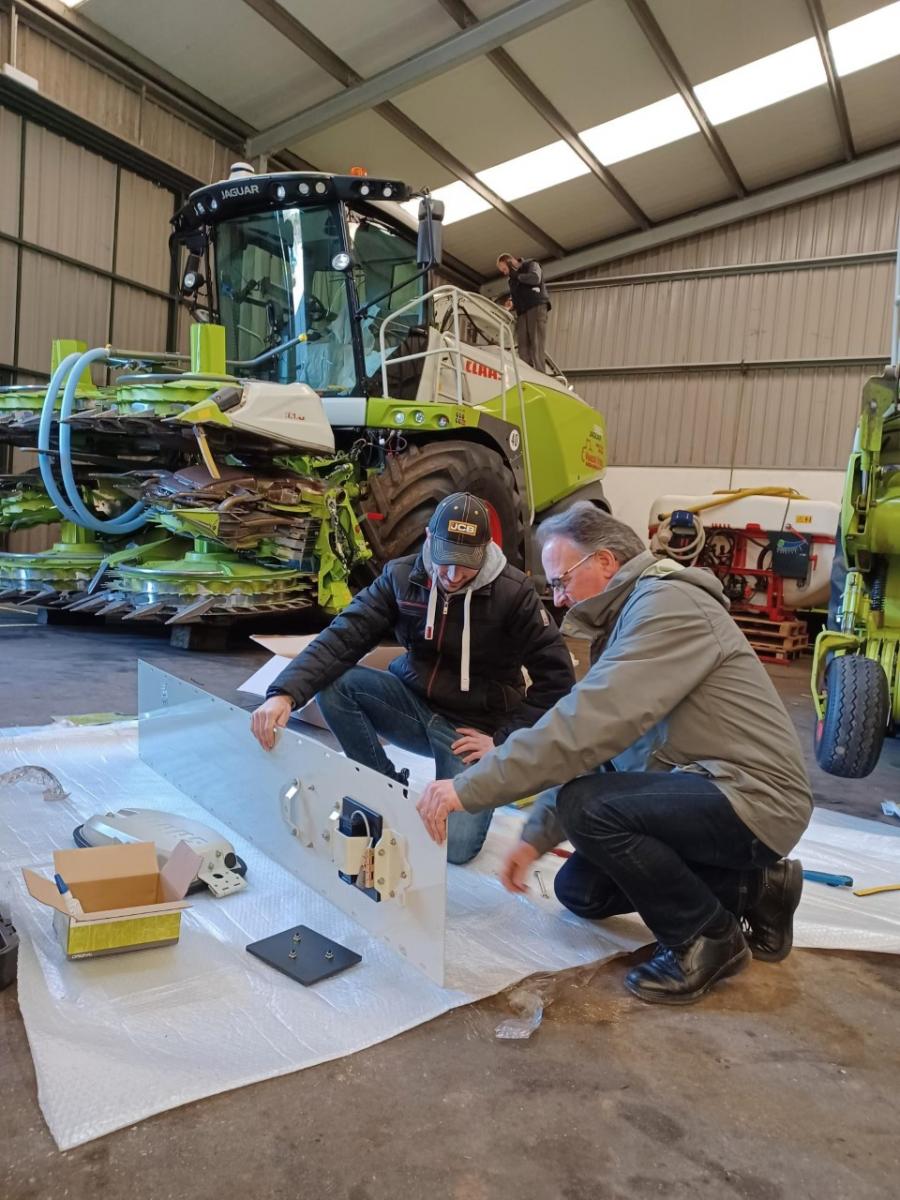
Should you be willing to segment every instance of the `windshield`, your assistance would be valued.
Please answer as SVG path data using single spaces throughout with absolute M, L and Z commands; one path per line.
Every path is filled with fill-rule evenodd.
M 416 261 L 416 248 L 412 239 L 371 217 L 360 217 L 350 213 L 350 236 L 353 246 L 354 275 L 359 304 L 367 310 L 362 322 L 362 333 L 366 375 L 371 376 L 380 368 L 379 331 L 384 320 L 424 293 L 426 282 Z M 408 340 L 411 329 L 425 324 L 424 302 L 414 305 L 389 324 L 385 338 L 386 356 L 409 353 L 409 349 L 399 349 Z M 420 361 L 414 366 L 417 373 L 422 369 Z
M 353 393 L 357 386 L 346 275 L 331 268 L 333 256 L 344 249 L 338 215 L 332 207 L 316 206 L 256 214 L 223 223 L 215 231 L 219 319 L 226 331 L 226 355 L 229 360 L 249 360 L 303 333 L 309 338 L 253 369 L 254 376 L 282 383 L 302 382 L 322 393 L 337 395 Z

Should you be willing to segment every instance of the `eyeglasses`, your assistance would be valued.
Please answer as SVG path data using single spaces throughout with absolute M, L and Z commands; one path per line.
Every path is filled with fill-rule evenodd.
M 563 591 L 568 585 L 574 572 L 590 559 L 593 558 L 596 552 L 590 552 L 572 566 L 565 571 L 561 576 L 548 579 L 548 584 L 552 591 Z

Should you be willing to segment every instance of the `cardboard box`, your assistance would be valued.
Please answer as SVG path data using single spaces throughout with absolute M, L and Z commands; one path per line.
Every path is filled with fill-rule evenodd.
M 60 851 L 54 853 L 54 870 L 65 881 L 72 896 L 82 905 L 84 917 L 71 916 L 64 896 L 60 894 L 53 880 L 26 868 L 22 871 L 31 897 L 54 910 L 53 927 L 68 959 L 88 958 L 172 944 L 180 939 L 181 911 L 190 905 L 183 899 L 203 860 L 183 841 L 178 844 L 161 872 L 158 866 L 155 845 L 147 842 Z
M 264 698 L 268 688 L 284 668 L 316 638 L 317 634 L 298 636 L 276 635 L 272 636 L 252 635 L 252 639 L 275 656 L 264 664 L 237 689 Z M 404 653 L 403 647 L 395 645 L 382 645 L 363 657 L 358 665 L 385 670 L 393 659 Z M 309 724 L 323 729 L 327 727 L 314 699 L 292 715 Z

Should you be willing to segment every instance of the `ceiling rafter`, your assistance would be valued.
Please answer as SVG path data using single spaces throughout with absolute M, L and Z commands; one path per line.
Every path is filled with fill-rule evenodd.
M 652 226 L 651 220 L 608 168 L 604 166 L 581 138 L 576 130 L 505 49 L 498 48 L 488 52 L 486 56 L 508 81 L 523 99 L 530 104 L 554 131 L 579 157 L 593 174 L 640 228 L 647 229 Z M 478 23 L 478 18 L 464 0 L 437 0 L 446 12 L 462 27 L 468 27 Z
M 806 0 L 806 4 L 814 30 L 827 80 L 831 101 L 839 131 L 845 159 L 849 162 L 856 158 L 856 152 L 841 83 L 836 69 L 826 22 L 820 0 Z
M 626 0 L 628 7 L 694 118 L 703 137 L 734 192 L 741 198 L 747 195 L 747 189 L 715 128 L 698 99 L 684 69 L 645 0 Z
M 374 111 L 458 179 L 465 183 L 485 201 L 555 257 L 563 257 L 567 252 L 566 248 L 518 209 L 478 179 L 477 175 L 390 101 L 373 106 Z M 304 25 L 274 0 L 243 0 L 246 4 L 315 62 L 319 66 L 345 87 L 352 87 L 364 82 L 363 78 Z

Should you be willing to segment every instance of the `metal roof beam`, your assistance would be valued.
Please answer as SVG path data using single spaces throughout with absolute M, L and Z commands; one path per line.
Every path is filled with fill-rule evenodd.
M 562 259 L 545 265 L 544 276 L 547 280 L 564 278 L 578 272 L 733 223 L 751 218 L 895 171 L 900 170 L 900 142 L 888 148 L 775 186 L 656 225 L 653 229 L 617 237 L 573 253 Z M 493 295 L 503 291 L 507 280 L 497 277 L 482 288 L 486 294 Z
M 584 4 L 587 0 L 519 0 L 519 2 L 402 62 L 350 87 L 346 91 L 323 101 L 251 137 L 247 144 L 248 154 L 255 156 L 321 131 L 331 125 L 374 107 L 399 94 L 483 55 L 511 39 L 522 35 Z
M 737 196 L 742 197 L 747 196 L 747 190 L 721 139 L 698 99 L 684 69 L 669 43 L 645 0 L 626 0 L 628 6 L 647 39 L 693 116 L 704 139 Z
M 827 79 L 830 96 L 840 134 L 844 154 L 847 161 L 852 161 L 856 156 L 856 152 L 841 84 L 835 65 L 826 22 L 820 0 L 805 0 L 815 34 Z
M 386 102 L 375 106 L 374 111 L 458 179 L 465 183 L 488 203 L 533 240 L 544 247 L 555 257 L 563 257 L 568 251 L 528 217 L 480 181 L 475 174 L 441 144 L 393 104 Z M 331 76 L 347 88 L 365 82 L 359 74 L 274 0 L 244 0 L 247 4 Z M 246 149 L 250 153 L 250 141 Z
M 487 57 L 516 90 L 538 113 L 557 134 L 578 156 L 640 228 L 649 229 L 652 222 L 611 171 L 600 162 L 573 127 L 504 48 L 498 48 L 488 52 Z M 478 18 L 463 0 L 438 0 L 442 7 L 461 27 L 466 28 L 478 23 Z

